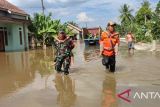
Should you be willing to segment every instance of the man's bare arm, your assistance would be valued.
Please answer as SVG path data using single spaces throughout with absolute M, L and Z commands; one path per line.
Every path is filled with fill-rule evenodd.
M 118 55 L 119 48 L 119 44 L 117 43 L 116 42 L 115 49 L 115 54 Z

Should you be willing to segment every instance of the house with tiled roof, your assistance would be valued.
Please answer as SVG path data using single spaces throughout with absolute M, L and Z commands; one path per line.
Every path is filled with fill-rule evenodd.
M 27 26 L 29 22 L 28 19 L 28 14 L 21 9 L 7 1 L 8 0 L 0 0 L 0 51 L 13 51 L 28 50 L 28 31 Z
M 79 40 L 82 39 L 82 29 L 77 26 L 71 25 L 73 24 L 68 23 L 67 25 L 69 25 L 67 27 L 72 30 L 73 34 L 74 32 L 74 37 Z
M 82 38 L 87 39 L 89 34 L 93 35 L 94 36 L 100 36 L 102 31 L 101 27 L 95 27 L 91 28 L 82 28 L 83 34 L 84 37 Z

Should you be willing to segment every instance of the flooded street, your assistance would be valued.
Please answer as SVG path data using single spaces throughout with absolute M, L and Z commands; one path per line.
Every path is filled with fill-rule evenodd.
M 0 107 L 159 107 L 160 99 L 150 100 L 149 101 L 145 100 L 134 99 L 134 101 L 130 103 L 118 98 L 117 94 L 122 92 L 128 89 L 132 89 L 132 92 L 141 91 L 153 91 L 160 92 L 160 53 L 154 53 L 143 51 L 135 51 L 135 55 L 128 55 L 126 45 L 122 43 L 120 47 L 120 51 L 117 57 L 117 65 L 115 74 L 109 73 L 101 63 L 101 57 L 99 57 L 99 48 L 95 46 L 85 47 L 84 43 L 77 41 L 76 43 L 76 47 L 73 52 L 75 56 L 74 65 L 72 65 L 70 71 L 70 75 L 65 76 L 58 74 L 54 71 L 53 62 L 54 57 L 52 48 L 48 48 L 46 51 L 40 50 L 33 50 L 26 52 L 16 52 L 0 53 Z

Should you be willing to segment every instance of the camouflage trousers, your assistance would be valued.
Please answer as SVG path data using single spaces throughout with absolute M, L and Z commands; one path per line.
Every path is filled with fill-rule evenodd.
M 63 72 L 66 74 L 69 74 L 69 70 L 71 62 L 71 56 L 57 56 L 55 60 L 55 69 L 58 73 Z

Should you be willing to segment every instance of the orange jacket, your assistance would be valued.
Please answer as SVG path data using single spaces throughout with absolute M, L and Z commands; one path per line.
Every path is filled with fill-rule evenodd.
M 119 35 L 113 35 L 117 33 L 116 32 L 112 33 L 109 33 L 107 30 L 106 32 L 102 32 L 100 40 L 100 44 L 104 45 L 103 46 L 103 50 L 102 54 L 106 56 L 111 56 L 115 54 L 115 49 L 114 49 L 117 43 L 118 45 L 120 43 L 119 39 Z

